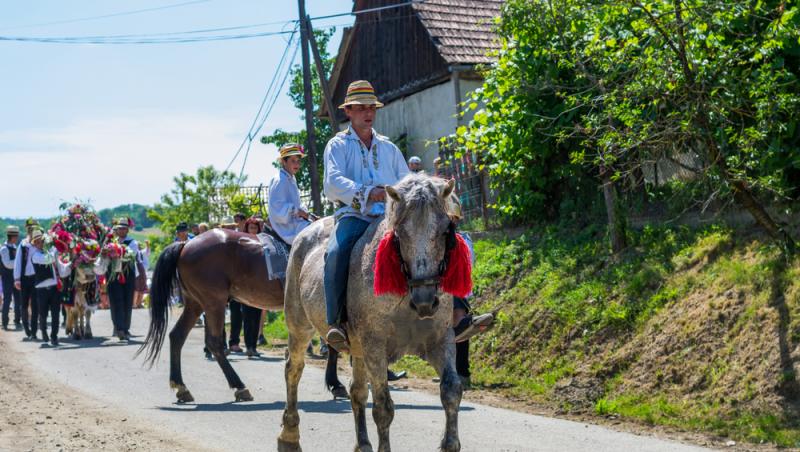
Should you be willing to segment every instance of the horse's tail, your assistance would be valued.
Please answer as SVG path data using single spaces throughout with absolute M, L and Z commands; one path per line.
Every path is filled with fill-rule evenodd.
M 146 350 L 145 363 L 152 367 L 160 354 L 167 328 L 171 293 L 173 288 L 177 281 L 177 265 L 182 250 L 186 242 L 178 242 L 165 247 L 158 259 L 152 277 L 149 305 L 151 321 L 145 341 L 136 353 L 135 358 Z

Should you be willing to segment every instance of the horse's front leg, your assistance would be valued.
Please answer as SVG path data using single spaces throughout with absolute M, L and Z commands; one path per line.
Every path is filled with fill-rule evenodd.
M 373 402 L 373 417 L 378 431 L 379 439 L 379 452 L 390 452 L 391 450 L 389 430 L 394 416 L 394 405 L 390 395 L 387 378 L 387 373 L 388 363 L 385 354 L 378 357 L 373 356 L 365 357 L 366 366 L 372 388 Z
M 440 397 L 446 416 L 446 422 L 445 433 L 440 446 L 441 451 L 450 452 L 459 452 L 461 447 L 458 432 L 458 413 L 463 391 L 461 381 L 455 369 L 455 345 L 453 329 L 448 329 L 445 339 L 439 347 L 426 358 L 440 376 Z
M 88 307 L 85 310 L 84 314 L 85 318 L 85 328 L 84 337 L 87 339 L 92 339 L 93 337 L 91 326 L 92 309 Z
M 368 437 L 366 421 L 366 413 L 368 394 L 367 377 L 367 373 L 363 358 L 358 358 L 352 357 L 352 378 L 350 388 L 351 405 L 354 417 L 356 430 L 357 444 L 355 450 L 357 452 L 371 452 L 373 449 Z

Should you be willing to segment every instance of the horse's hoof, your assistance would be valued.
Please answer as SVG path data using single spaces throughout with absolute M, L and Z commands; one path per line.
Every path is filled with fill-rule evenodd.
M 75 340 L 80 340 L 81 338 L 81 336 L 79 334 L 75 333 L 72 334 L 72 339 Z
M 295 443 L 284 441 L 279 438 L 277 441 L 278 442 L 277 447 L 277 452 L 302 452 L 302 449 L 299 443 Z
M 194 398 L 193 397 L 188 389 L 181 389 L 183 390 L 179 390 L 176 394 L 178 403 L 189 403 L 194 402 Z
M 244 389 L 239 389 L 235 391 L 235 401 L 237 402 L 248 401 L 252 401 L 254 400 L 252 396 L 247 388 L 242 388 Z
M 93 337 L 94 336 L 90 333 L 88 333 L 84 335 L 84 338 L 88 340 L 88 339 L 92 339 Z
M 442 442 L 440 449 L 440 451 L 445 452 L 460 452 L 461 448 L 460 442 L 458 438 L 454 438 L 449 440 L 445 439 Z
M 341 399 L 349 399 L 350 398 L 346 388 L 342 385 L 330 389 L 334 400 Z
M 373 452 L 373 448 L 372 448 L 371 444 L 366 444 L 362 445 L 356 445 L 354 449 L 354 452 Z

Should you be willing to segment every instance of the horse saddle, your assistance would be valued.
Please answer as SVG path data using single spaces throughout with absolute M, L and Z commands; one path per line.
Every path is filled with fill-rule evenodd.
M 269 280 L 274 280 L 276 279 L 285 280 L 289 254 L 289 245 L 282 240 L 269 233 L 261 233 L 257 235 L 262 246 Z

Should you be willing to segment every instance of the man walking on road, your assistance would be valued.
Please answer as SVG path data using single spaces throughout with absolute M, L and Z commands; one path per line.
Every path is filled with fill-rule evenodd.
M 19 226 L 9 225 L 6 229 L 7 240 L 0 249 L 0 276 L 2 283 L 3 292 L 2 325 L 3 329 L 7 329 L 9 321 L 9 309 L 13 298 L 14 310 L 14 322 L 16 327 L 21 326 L 21 320 L 20 291 L 14 286 L 14 263 L 17 251 L 17 244 L 19 236 Z
M 35 229 L 40 229 L 37 221 L 29 217 L 25 224 L 27 235 L 18 248 L 15 258 L 13 275 L 15 288 L 21 292 L 21 300 L 22 322 L 26 336 L 30 340 L 36 339 L 38 319 L 38 306 L 36 300 L 36 293 L 34 285 L 34 268 L 31 262 L 32 246 L 30 239 Z

